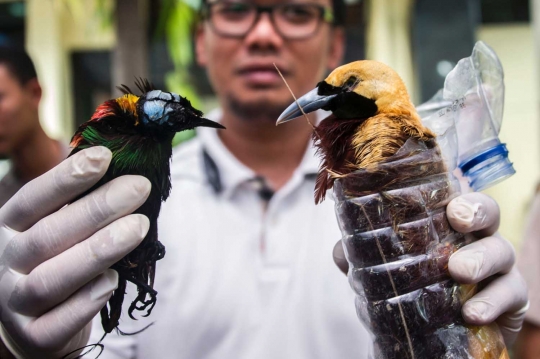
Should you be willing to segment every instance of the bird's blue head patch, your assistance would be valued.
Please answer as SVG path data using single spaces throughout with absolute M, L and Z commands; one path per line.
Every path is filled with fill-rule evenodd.
M 160 131 L 165 130 L 169 130 L 175 132 L 200 126 L 215 127 L 222 127 L 219 123 L 214 126 L 214 122 L 202 118 L 203 114 L 202 112 L 192 107 L 191 103 L 187 99 L 176 94 L 159 90 L 152 90 L 141 96 L 138 105 L 138 115 L 140 123 L 147 128 L 153 128 Z
M 172 113 L 179 110 L 178 105 L 184 106 L 187 101 L 187 105 L 191 106 L 188 100 L 174 93 L 164 92 L 160 90 L 155 90 L 148 92 L 145 96 L 146 100 L 142 106 L 142 114 L 140 121 L 144 124 L 170 125 L 170 117 Z

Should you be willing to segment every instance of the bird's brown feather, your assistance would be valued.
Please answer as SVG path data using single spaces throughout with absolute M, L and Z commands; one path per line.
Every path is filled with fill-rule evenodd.
M 331 115 L 320 123 L 315 130 L 313 135 L 314 143 L 317 148 L 317 152 L 322 159 L 315 185 L 315 202 L 320 203 L 324 198 L 327 190 L 332 187 L 335 176 L 330 174 L 341 174 L 350 172 L 354 165 L 355 157 L 351 134 L 355 133 L 364 119 L 337 120 L 335 116 Z
M 381 113 L 366 119 L 339 119 L 331 116 L 322 121 L 316 129 L 314 135 L 314 141 L 322 160 L 315 187 L 315 202 L 320 203 L 324 198 L 327 190 L 332 188 L 334 180 L 342 176 L 360 169 L 367 169 L 374 168 L 379 164 L 396 153 L 410 137 L 423 141 L 427 141 L 436 137 L 433 133 L 409 116 L 402 114 L 389 114 Z

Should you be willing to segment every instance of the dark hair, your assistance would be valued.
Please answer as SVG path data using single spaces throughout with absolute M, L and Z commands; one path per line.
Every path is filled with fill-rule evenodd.
M 332 7 L 334 18 L 333 25 L 336 26 L 344 26 L 345 24 L 346 8 L 345 1 L 343 0 L 332 0 Z M 201 0 L 201 9 L 205 9 L 204 8 L 208 2 L 208 0 Z
M 344 26 L 345 24 L 346 12 L 346 8 L 345 1 L 343 0 L 332 0 L 332 6 L 334 14 L 334 18 L 333 25 L 336 26 Z
M 6 66 L 13 76 L 18 80 L 21 85 L 25 85 L 29 81 L 38 77 L 33 62 L 27 53 L 22 49 L 10 46 L 0 46 L 0 65 Z

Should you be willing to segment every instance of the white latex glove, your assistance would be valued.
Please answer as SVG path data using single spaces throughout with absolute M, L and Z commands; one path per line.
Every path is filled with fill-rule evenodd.
M 2 326 L 0 334 L 4 343 L 17 358 L 59 358 L 86 345 L 89 337 L 92 319 L 106 303 L 118 283 L 118 274 L 108 268 L 137 246 L 147 233 L 149 226 L 148 218 L 140 214 L 129 215 L 145 201 L 150 191 L 150 182 L 142 176 L 122 176 L 108 183 L 70 205 L 66 204 L 91 187 L 104 175 L 111 160 L 111 152 L 103 147 L 92 147 L 76 154 L 25 186 L 0 209 L 0 319 Z
M 512 344 L 521 328 L 528 305 L 526 284 L 523 278 L 517 270 L 515 264 L 515 253 L 511 244 L 500 236 L 497 231 L 500 220 L 500 214 L 498 204 L 490 197 L 481 193 L 468 193 L 454 199 L 447 205 L 447 215 L 449 222 L 455 230 L 477 236 L 478 240 L 457 251 L 449 259 L 449 270 L 451 275 L 457 282 L 467 284 L 478 283 L 488 277 L 491 282 L 463 305 L 462 312 L 464 319 L 471 324 L 484 325 L 493 322 L 497 322 L 508 347 Z M 340 269 L 346 274 L 348 270 L 348 264 L 345 258 L 342 244 L 339 240 L 334 249 L 334 260 Z
M 447 216 L 452 227 L 461 233 L 470 233 L 480 239 L 457 251 L 450 257 L 449 270 L 453 278 L 460 283 L 478 283 L 487 278 L 492 281 L 478 293 L 464 304 L 462 311 L 463 317 L 468 323 L 476 325 L 483 325 L 496 321 L 508 347 L 515 341 L 522 326 L 528 304 L 526 283 L 516 267 L 514 247 L 497 232 L 500 220 L 500 214 L 498 204 L 490 197 L 481 193 L 469 193 L 452 200 L 447 207 Z

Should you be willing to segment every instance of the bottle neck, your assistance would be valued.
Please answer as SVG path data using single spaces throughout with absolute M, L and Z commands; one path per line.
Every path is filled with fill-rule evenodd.
M 470 186 L 476 191 L 480 191 L 489 187 L 516 173 L 508 157 L 508 151 L 505 144 L 498 143 L 494 146 L 490 147 L 459 163 L 458 166 L 461 170 L 464 176 L 468 178 Z

